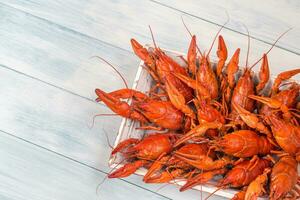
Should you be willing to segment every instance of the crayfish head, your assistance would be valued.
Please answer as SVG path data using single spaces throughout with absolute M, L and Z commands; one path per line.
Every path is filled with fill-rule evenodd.
M 233 155 L 237 152 L 239 152 L 243 149 L 245 145 L 244 143 L 245 143 L 243 138 L 236 134 L 230 134 L 226 135 L 221 138 L 217 139 L 213 142 L 213 146 L 220 151 L 224 152 L 228 154 Z
M 138 102 L 135 105 L 135 109 L 138 111 L 148 119 L 152 122 L 164 128 L 166 128 L 172 130 L 177 130 L 182 128 L 184 120 L 184 114 L 173 106 L 171 102 L 167 101 L 146 100 L 148 101 Z
M 137 152 L 137 157 L 141 159 L 154 160 L 155 160 L 161 155 L 164 153 L 167 154 L 172 150 L 173 145 L 170 136 L 162 134 L 155 134 L 147 137 L 134 147 Z
M 184 155 L 199 156 L 202 155 L 206 155 L 208 151 L 208 145 L 205 143 L 199 144 L 189 143 L 191 144 L 187 144 L 183 146 L 178 150 L 173 153 L 177 154 Z
M 239 187 L 243 186 L 243 182 L 242 180 L 246 179 L 246 175 L 243 169 L 233 168 L 232 170 L 228 172 L 224 178 L 219 181 L 219 186 L 224 187 L 224 186 L 233 187 Z

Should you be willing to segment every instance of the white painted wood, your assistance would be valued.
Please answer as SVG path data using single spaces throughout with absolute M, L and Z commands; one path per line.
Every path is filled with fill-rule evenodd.
M 112 180 L 106 180 L 96 193 L 97 185 L 105 178 L 106 174 L 68 159 L 15 138 L 0 131 L 0 156 L 1 160 L 0 171 L 0 196 L 1 200 L 53 200 L 86 200 L 84 199 L 94 200 L 101 199 L 106 200 L 113 199 L 117 200 L 132 199 L 153 199 L 162 200 L 169 199 L 135 186 L 124 181 L 116 179 Z
M 221 25 L 224 23 L 224 18 L 226 18 L 226 10 L 230 17 L 230 22 L 225 26 L 229 28 L 242 33 L 247 34 L 246 30 L 241 23 L 244 23 L 249 28 L 251 36 L 269 43 L 272 43 L 277 36 L 289 28 L 293 27 L 293 30 L 289 32 L 288 37 L 283 37 L 277 45 L 281 47 L 300 54 L 300 48 L 298 44 L 300 43 L 300 26 L 299 22 L 300 14 L 300 1 L 296 0 L 287 0 L 279 1 L 267 0 L 263 1 L 257 0 L 245 0 L 241 1 L 237 0 L 189 0 L 185 1 L 175 0 L 171 1 L 165 0 L 152 0 L 164 6 L 167 6 L 179 10 L 184 14 L 196 17 L 200 19 Z
M 52 24 L 31 16 L 12 8 L 0 4 L 0 64 L 4 65 L 62 88 L 91 99 L 94 99 L 94 90 L 96 86 L 108 91 L 124 87 L 122 80 L 111 68 L 98 59 L 90 57 L 97 55 L 102 56 L 116 66 L 126 79 L 131 84 L 138 65 L 138 60 L 134 55 L 128 52 L 104 43 L 92 38 L 84 36 L 82 34 L 66 31 L 65 28 Z
M 0 107 L 1 113 L 0 117 L 1 125 L 0 130 L 7 132 L 53 151 L 62 155 L 103 171 L 109 172 L 108 163 L 110 153 L 110 149 L 104 131 L 107 132 L 110 142 L 113 143 L 115 137 L 120 123 L 121 118 L 108 117 L 98 118 L 95 125 L 92 129 L 89 128 L 94 114 L 101 112 L 111 113 L 103 105 L 92 102 L 80 97 L 66 92 L 54 87 L 4 68 L 0 67 L 0 75 L 1 79 L 0 90 Z M 200 194 L 198 191 L 188 191 L 181 194 L 175 186 L 169 186 L 158 191 L 158 193 L 173 199 L 181 200 L 186 198 L 197 199 Z M 140 177 L 134 176 L 130 176 L 127 180 L 140 186 L 155 191 L 159 189 L 160 185 L 143 184 Z
M 147 25 L 151 25 L 158 43 L 163 47 L 175 50 L 185 53 L 190 39 L 180 20 L 182 13 L 162 6 L 158 6 L 156 3 L 145 1 L 135 1 L 123 0 L 119 1 L 79 0 L 75 1 L 71 0 L 61 1 L 47 1 L 35 0 L 31 1 L 9 0 L 3 0 L 4 3 L 34 15 L 71 29 L 65 29 L 66 32 L 73 32 L 73 30 L 115 45 L 122 48 L 130 50 L 131 48 L 128 41 L 132 37 L 139 39 L 143 43 L 152 43 Z M 197 34 L 200 48 L 204 50 L 208 49 L 219 27 L 195 18 L 186 18 L 186 20 L 193 32 Z M 269 55 L 270 66 L 278 71 L 295 68 L 300 61 L 300 57 L 296 55 L 281 49 L 274 48 Z M 247 45 L 247 37 L 237 33 L 227 30 L 222 31 L 229 50 L 229 56 L 231 56 L 237 47 L 242 48 L 241 55 L 241 65 L 244 65 L 245 61 Z M 262 56 L 262 53 L 267 51 L 270 46 L 262 42 L 251 40 L 250 64 Z M 285 38 L 295 43 L 298 43 L 288 33 Z M 25 16 L 37 23 L 44 23 L 31 16 Z M 56 26 L 45 21 L 45 26 Z M 41 28 L 42 32 L 50 28 Z M 215 56 L 215 47 L 211 53 Z M 31 69 L 26 71 L 31 74 Z M 31 55 L 35 57 L 40 55 Z

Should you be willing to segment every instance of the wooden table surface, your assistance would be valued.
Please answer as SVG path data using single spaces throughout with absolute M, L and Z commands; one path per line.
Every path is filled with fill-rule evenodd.
M 230 21 L 222 32 L 228 46 L 230 57 L 237 47 L 242 47 L 240 65 L 244 65 L 247 46 L 246 32 L 243 23 L 249 28 L 251 39 L 250 64 L 255 61 L 270 48 L 270 44 L 283 32 L 289 28 L 294 27 L 287 35 L 283 37 L 269 55 L 269 59 L 273 74 L 288 69 L 299 67 L 300 59 L 300 4 L 299 0 L 265 1 L 256 0 L 234 1 L 224 0 L 215 1 L 200 0 L 174 1 L 162 0 L 116 0 L 110 1 L 97 0 L 1 0 L 0 5 L 0 157 L 0 200 L 42 200 L 121 199 L 201 199 L 201 194 L 197 191 L 178 192 L 178 188 L 171 185 L 161 188 L 161 185 L 144 185 L 140 177 L 134 176 L 124 179 L 106 180 L 96 192 L 97 187 L 110 171 L 107 164 L 111 150 L 106 139 L 105 132 L 108 134 L 110 142 L 114 142 L 121 119 L 117 117 L 98 117 L 94 127 L 89 129 L 94 114 L 101 113 L 111 113 L 104 105 L 96 103 L 94 91 L 96 87 L 109 91 L 125 87 L 119 77 L 101 61 L 90 57 L 97 55 L 104 57 L 116 66 L 131 85 L 140 60 L 132 52 L 129 41 L 133 37 L 143 43 L 152 43 L 148 26 L 152 27 L 157 42 L 161 47 L 186 52 L 190 38 L 180 21 L 182 15 L 192 31 L 197 34 L 200 48 L 207 50 L 212 42 L 214 35 L 227 18 L 226 10 L 230 17 Z M 210 199 L 223 199 L 215 196 Z M 212 52 L 215 56 L 215 47 Z

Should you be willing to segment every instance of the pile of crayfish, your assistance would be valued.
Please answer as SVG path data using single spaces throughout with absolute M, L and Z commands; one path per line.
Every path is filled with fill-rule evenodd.
M 183 191 L 202 184 L 213 184 L 217 189 L 234 188 L 240 190 L 232 199 L 241 199 L 252 200 L 262 196 L 268 196 L 271 200 L 284 199 L 300 199 L 300 191 L 297 185 L 300 181 L 297 171 L 297 166 L 300 159 L 300 120 L 299 83 L 290 79 L 300 72 L 300 68 L 280 73 L 271 84 L 269 66 L 267 56 L 271 49 L 252 65 L 248 65 L 249 46 L 245 68 L 239 67 L 239 47 L 233 54 L 231 58 L 227 63 L 228 52 L 223 37 L 218 33 L 214 40 L 218 39 L 217 60 L 214 64 L 209 57 L 213 44 L 207 53 L 202 53 L 196 43 L 196 36 L 193 34 L 188 50 L 187 57 L 181 57 L 184 65 L 180 64 L 155 44 L 153 48 L 147 48 L 131 38 L 131 44 L 134 52 L 144 63 L 144 67 L 153 79 L 153 84 L 149 92 L 145 93 L 127 88 L 114 91 L 108 93 L 99 89 L 95 90 L 97 97 L 96 101 L 105 103 L 114 113 L 128 119 L 136 121 L 140 124 L 139 129 L 148 130 L 142 139 L 130 138 L 119 143 L 112 151 L 112 156 L 121 155 L 123 166 L 109 173 L 108 178 L 117 178 L 126 177 L 134 173 L 140 168 L 146 168 L 147 172 L 142 179 L 146 183 L 167 183 L 182 180 L 187 181 L 179 190 Z M 251 69 L 261 62 L 261 66 L 256 79 Z M 131 99 L 130 104 L 126 99 Z

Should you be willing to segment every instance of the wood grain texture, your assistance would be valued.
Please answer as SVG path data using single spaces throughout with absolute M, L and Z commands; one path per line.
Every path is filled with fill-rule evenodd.
M 250 30 L 250 35 L 259 40 L 271 43 L 279 34 L 292 27 L 294 29 L 288 33 L 288 37 L 285 37 L 280 40 L 277 46 L 298 54 L 300 54 L 300 49 L 298 45 L 300 42 L 300 25 L 298 20 L 300 17 L 300 2 L 296 0 L 275 1 L 269 0 L 262 1 L 258 0 L 246 0 L 242 1 L 236 0 L 220 0 L 216 1 L 201 0 L 197 1 L 191 0 L 184 1 L 176 0 L 171 1 L 165 0 L 149 0 L 157 3 L 160 5 L 175 9 L 187 15 L 192 16 L 205 21 L 216 24 L 221 25 L 226 17 L 226 12 L 228 12 L 231 21 L 225 26 L 228 28 L 247 35 L 245 28 L 242 24 L 243 22 Z
M 131 84 L 139 61 L 132 53 L 129 44 L 129 38 L 134 37 L 145 43 L 152 43 L 147 25 L 152 25 L 158 43 L 163 47 L 180 51 L 186 51 L 189 42 L 189 38 L 180 21 L 181 12 L 157 4 L 149 1 L 139 1 L 119 0 L 115 1 L 93 0 L 71 0 L 59 1 L 33 0 L 29 1 L 13 0 L 2 0 L 0 4 L 0 105 L 0 130 L 4 131 L 79 162 L 88 167 L 93 167 L 104 172 L 108 172 L 107 163 L 110 151 L 104 132 L 108 133 L 111 143 L 119 127 L 120 119 L 112 117 L 99 118 L 93 129 L 88 128 L 92 121 L 92 116 L 97 113 L 111 112 L 102 105 L 94 103 L 94 88 L 99 87 L 105 90 L 111 90 L 124 87 L 122 81 L 112 70 L 102 63 L 89 57 L 99 55 L 114 63 Z M 186 17 L 187 22 L 193 31 L 199 35 L 198 39 L 201 49 L 208 49 L 218 26 L 193 17 Z M 299 66 L 300 57 L 282 49 L 274 48 L 269 56 L 270 64 L 274 73 Z M 49 163 L 49 155 L 40 149 L 28 144 L 27 149 L 33 148 L 40 155 L 30 157 L 30 152 L 22 165 L 25 169 L 31 161 L 33 166 L 40 165 L 40 159 L 45 163 L 42 168 L 38 168 L 33 187 L 46 180 L 38 177 L 58 168 L 56 164 Z M 229 48 L 230 56 L 237 47 L 242 47 L 241 65 L 244 65 L 245 51 L 247 44 L 247 37 L 225 29 L 223 33 Z M 174 186 L 169 186 L 158 191 L 158 193 L 172 199 L 199 199 L 201 193 L 194 191 L 179 193 Z M 22 153 L 26 149 L 17 149 L 18 142 L 11 141 L 9 151 L 5 148 L 1 149 L 2 154 L 10 158 L 10 162 L 18 164 L 23 160 Z M 253 40 L 251 46 L 250 60 L 254 61 L 265 51 L 270 47 L 266 43 Z M 20 185 L 10 179 L 11 174 L 7 174 L 5 166 L 0 166 L 1 172 L 7 175 L 1 184 L 13 184 L 17 189 L 27 183 L 26 176 L 27 171 L 22 171 L 24 180 L 20 181 Z M 67 180 L 63 183 L 75 181 L 72 176 L 78 177 L 67 169 L 73 169 L 71 163 L 68 167 L 53 173 Z M 139 184 L 145 189 L 155 191 L 160 187 L 156 185 L 144 185 L 139 177 L 133 176 L 125 180 L 131 183 Z M 99 180 L 84 180 L 87 191 L 94 198 L 95 183 Z M 289 44 L 295 45 L 299 40 L 289 34 L 280 45 L 286 45 L 291 51 Z M 52 192 L 60 188 L 60 184 L 50 183 L 52 189 L 42 184 L 41 191 Z M 129 191 L 123 196 L 107 197 L 103 199 L 123 199 L 130 196 Z M 119 191 L 123 184 L 116 181 L 117 187 L 113 187 L 108 193 Z M 88 176 L 94 173 L 82 168 L 80 176 Z M 28 200 L 36 194 L 27 188 L 24 192 L 28 195 Z M 70 199 L 60 192 L 55 199 Z M 75 192 L 77 187 L 81 187 L 80 183 L 73 183 L 72 188 Z M 131 186 L 124 183 L 127 190 L 134 193 L 136 189 L 130 190 Z M 156 199 L 156 196 L 146 196 L 142 199 Z M 263 37 L 270 35 L 265 31 L 260 33 Z M 7 199 L 16 199 L 11 192 Z M 216 18 L 217 23 L 223 23 L 222 18 Z M 0 197 L 7 193 L 0 190 Z M 63 163 L 59 158 L 53 162 Z M 75 164 L 74 171 L 79 168 Z
M 143 43 L 152 43 L 149 32 L 148 25 L 152 26 L 156 39 L 161 46 L 165 48 L 186 52 L 188 45 L 190 39 L 180 20 L 182 13 L 165 7 L 149 1 L 131 1 L 127 0 L 111 1 L 88 0 L 86 1 L 81 0 L 75 1 L 68 0 L 64 1 L 44 1 L 38 0 L 28 1 L 12 0 L 14 1 L 3 0 L 4 3 L 18 9 L 47 20 L 45 23 L 49 22 L 61 25 L 68 28 L 66 31 L 77 31 L 91 37 L 96 38 L 122 48 L 132 50 L 127 41 L 132 37 L 136 38 Z M 191 17 L 186 20 L 193 32 L 197 34 L 200 48 L 204 50 L 208 49 L 214 36 L 219 28 L 219 26 Z M 275 47 L 269 55 L 270 65 L 275 73 L 284 69 L 288 70 L 297 66 L 300 61 L 300 57 L 284 50 Z M 237 47 L 242 48 L 240 61 L 240 65 L 243 66 L 245 62 L 247 43 L 247 37 L 243 35 L 227 30 L 222 31 L 229 50 L 229 56 L 231 56 Z M 250 63 L 252 63 L 262 56 L 262 53 L 267 51 L 271 46 L 256 40 L 252 40 L 251 43 Z M 292 43 L 298 42 L 288 35 L 284 38 Z M 216 45 L 211 54 L 215 55 Z M 226 21 L 224 18 L 222 23 Z
M 138 65 L 138 60 L 130 53 L 117 47 L 112 46 L 78 33 L 64 30 L 66 28 L 48 22 L 11 8 L 0 4 L 0 33 L 1 37 L 0 44 L 0 64 L 8 66 L 16 70 L 37 78 L 46 82 L 90 99 L 94 99 L 94 90 L 96 86 L 108 90 L 118 89 L 125 86 L 119 76 L 107 65 L 95 58 L 91 59 L 92 56 L 98 55 L 103 57 L 115 65 L 131 85 Z
M 84 166 L 81 164 L 58 155 L 8 135 L 0 131 L 0 155 L 1 159 L 0 172 L 0 198 L 3 200 L 54 200 L 65 200 L 69 199 L 76 200 L 118 199 L 123 200 L 129 197 L 138 199 L 142 196 L 146 199 L 153 199 L 164 200 L 168 199 L 134 185 L 129 184 L 125 181 L 116 179 L 112 180 L 106 180 L 96 193 L 97 185 L 105 178 L 106 174 L 94 169 Z
M 0 67 L 0 75 L 1 79 L 0 90 L 1 130 L 9 133 L 77 161 L 105 172 L 109 172 L 110 170 L 107 165 L 110 153 L 110 148 L 104 132 L 106 132 L 110 141 L 113 141 L 119 126 L 120 118 L 104 117 L 97 120 L 95 125 L 92 129 L 88 128 L 92 121 L 92 116 L 98 112 L 109 112 L 105 106 L 89 101 L 79 96 L 68 93 L 57 88 L 17 73 L 6 68 Z M 175 186 L 169 186 L 158 191 L 159 194 L 178 200 L 187 198 L 196 199 L 201 195 L 198 191 L 188 191 L 181 194 Z M 161 185 L 143 184 L 140 177 L 132 176 L 125 180 L 127 180 L 149 190 L 156 191 Z

